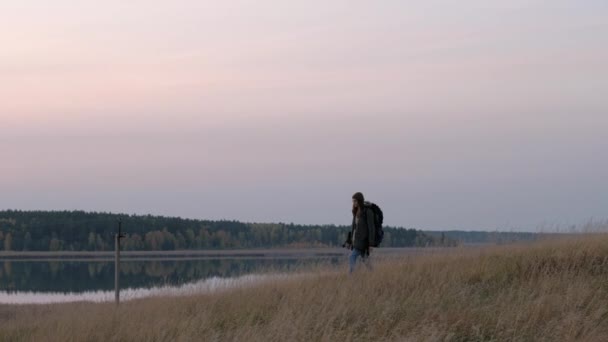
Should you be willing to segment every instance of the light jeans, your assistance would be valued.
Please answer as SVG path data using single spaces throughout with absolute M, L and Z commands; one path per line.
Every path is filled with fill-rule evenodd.
M 351 253 L 349 257 L 349 273 L 353 272 L 356 266 L 357 258 L 360 257 L 362 262 L 366 267 L 368 270 L 372 270 L 372 267 L 369 260 L 369 255 L 364 255 L 364 252 L 355 248 L 353 248 Z

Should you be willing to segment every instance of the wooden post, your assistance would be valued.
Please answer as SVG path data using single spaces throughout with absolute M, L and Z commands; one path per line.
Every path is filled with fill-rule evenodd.
M 115 236 L 115 293 L 115 302 L 118 307 L 120 300 L 119 274 L 120 276 L 120 238 L 122 238 L 121 230 L 121 226 L 122 222 L 119 218 L 118 225 L 118 232 Z
M 120 292 L 119 287 L 119 276 L 120 272 L 119 268 L 120 262 L 119 239 L 119 235 L 115 233 L 115 287 L 115 302 L 117 306 L 119 303 Z

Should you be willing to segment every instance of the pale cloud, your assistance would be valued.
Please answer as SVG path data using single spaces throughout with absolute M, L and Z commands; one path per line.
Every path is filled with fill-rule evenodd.
M 389 224 L 436 228 L 492 228 L 508 225 L 530 229 L 542 221 L 570 222 L 601 216 L 608 200 L 601 171 L 607 166 L 602 154 L 606 146 L 602 138 L 608 125 L 606 94 L 608 90 L 607 6 L 603 2 L 531 1 L 488 2 L 484 1 L 309 1 L 305 2 L 257 1 L 214 2 L 118 1 L 94 2 L 52 1 L 0 2 L 0 153 L 3 157 L 0 207 L 131 211 L 199 217 L 310 223 L 342 223 L 352 191 L 364 191 L 385 206 Z

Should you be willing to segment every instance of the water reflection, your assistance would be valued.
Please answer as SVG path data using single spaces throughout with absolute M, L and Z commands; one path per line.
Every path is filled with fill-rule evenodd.
M 344 260 L 335 257 L 331 258 L 285 259 L 225 259 L 171 260 L 121 261 L 121 289 L 149 289 L 155 287 L 173 287 L 214 278 L 234 278 L 249 274 L 255 274 L 268 271 L 287 272 L 320 263 L 334 265 Z M 114 263 L 105 261 L 6 261 L 0 264 L 0 291 L 8 294 L 13 292 L 28 293 L 76 293 L 114 291 Z
M 289 277 L 300 277 L 306 275 L 301 273 L 295 274 L 281 273 L 283 274 L 253 274 L 230 278 L 222 278 L 214 277 L 190 283 L 183 284 L 178 286 L 165 286 L 146 288 L 132 288 L 121 290 L 121 301 L 127 301 L 140 298 L 159 296 L 177 296 L 201 294 L 254 285 L 277 280 L 285 279 Z M 114 291 L 89 291 L 77 293 L 31 292 L 6 292 L 0 291 L 0 304 L 46 304 L 72 302 L 109 302 L 114 301 Z

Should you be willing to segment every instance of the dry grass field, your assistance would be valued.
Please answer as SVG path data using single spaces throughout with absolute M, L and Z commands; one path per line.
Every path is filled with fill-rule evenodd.
M 523 245 L 501 246 L 428 255 L 412 255 L 378 261 L 371 272 L 362 268 L 350 277 L 341 270 L 320 269 L 315 272 L 254 286 L 197 296 L 166 298 L 150 298 L 122 303 L 118 309 L 111 303 L 101 304 L 79 303 L 38 306 L 0 306 L 0 341 L 279 341 L 598 341 L 608 341 L 608 235 L 597 234 L 536 242 Z

